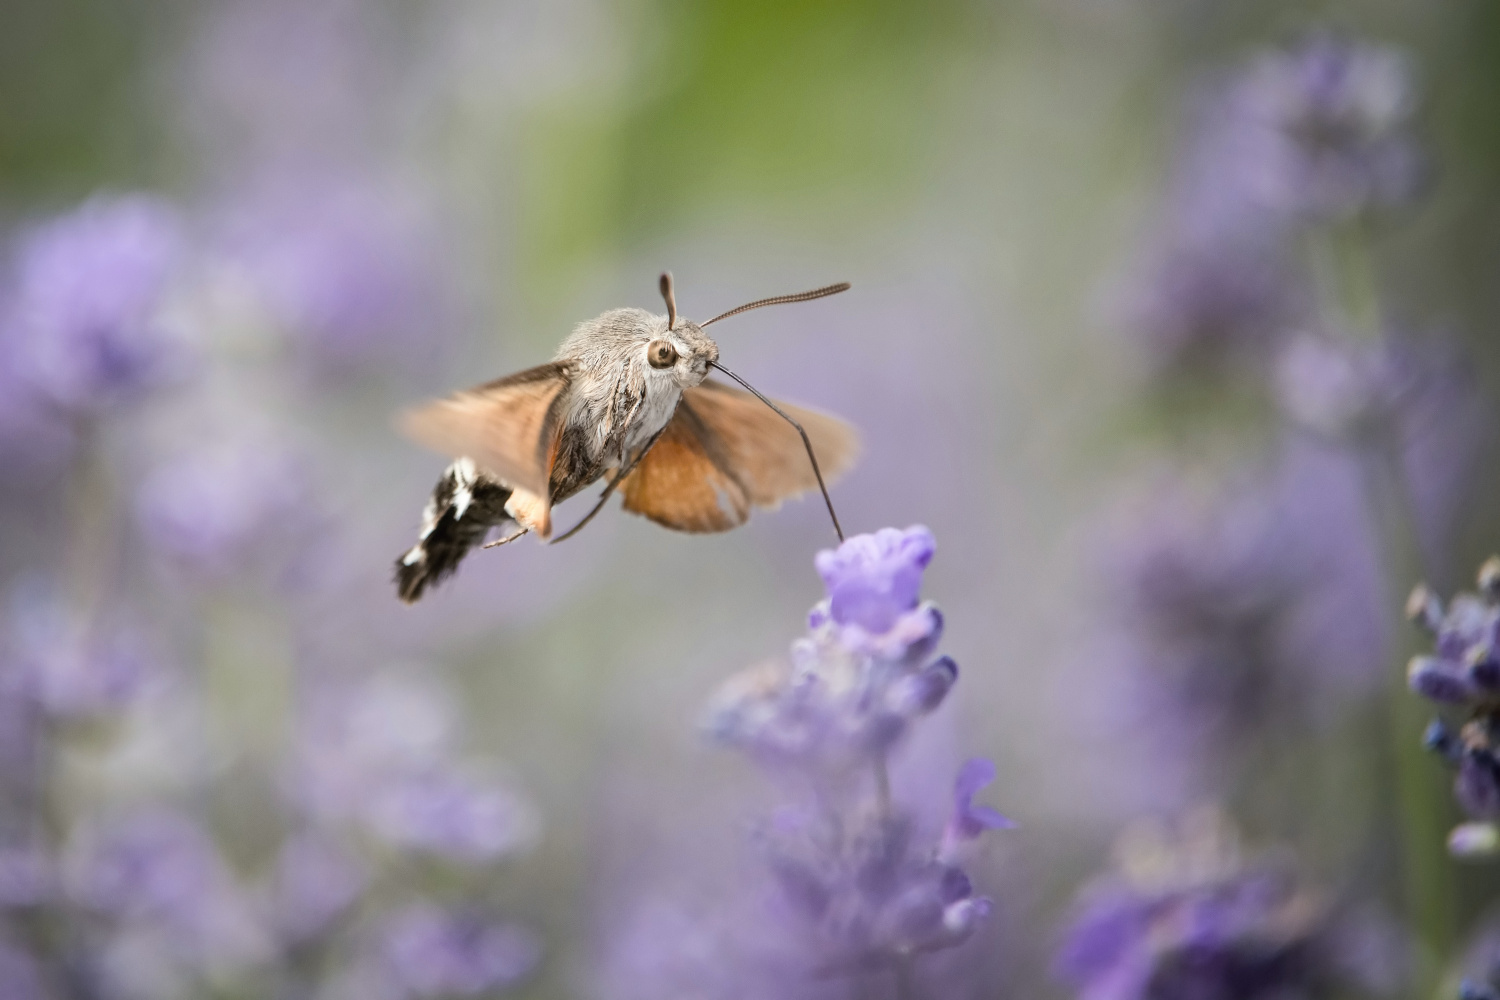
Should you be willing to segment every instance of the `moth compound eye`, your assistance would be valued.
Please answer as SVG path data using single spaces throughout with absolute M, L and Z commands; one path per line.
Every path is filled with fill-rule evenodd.
M 660 369 L 668 368 L 675 364 L 678 354 L 674 346 L 666 340 L 655 340 L 647 345 L 647 361 L 653 368 Z

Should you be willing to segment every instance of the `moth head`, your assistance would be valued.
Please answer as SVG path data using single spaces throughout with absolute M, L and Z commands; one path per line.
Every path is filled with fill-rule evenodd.
M 709 365 L 718 360 L 719 352 L 716 342 L 704 332 L 700 325 L 678 316 L 672 280 L 670 273 L 662 273 L 660 288 L 668 310 L 667 316 L 659 322 L 644 350 L 646 363 L 652 371 L 669 374 L 681 388 L 690 388 L 701 383 L 707 375 Z

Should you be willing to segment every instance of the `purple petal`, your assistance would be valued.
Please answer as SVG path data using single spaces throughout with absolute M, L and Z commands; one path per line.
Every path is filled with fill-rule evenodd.
M 994 763 L 987 758 L 977 757 L 967 761 L 962 765 L 955 783 L 955 800 L 967 804 L 975 793 L 995 780 L 996 772 Z

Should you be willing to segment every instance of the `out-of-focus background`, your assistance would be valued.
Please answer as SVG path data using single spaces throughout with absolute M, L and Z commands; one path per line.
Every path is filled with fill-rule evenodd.
M 850 280 L 848 295 L 748 314 L 714 328 L 725 362 L 769 395 L 843 415 L 861 430 L 863 459 L 832 493 L 851 531 L 925 523 L 938 541 L 923 593 L 940 604 L 962 681 L 894 758 L 894 799 L 942 817 L 959 762 L 983 754 L 999 772 L 983 796 L 1020 825 L 986 836 L 966 871 L 995 907 L 982 927 L 891 981 L 818 969 L 807 996 L 1456 996 L 1500 882 L 1483 862 L 1450 857 L 1444 839 L 1463 817 L 1441 759 L 1420 747 L 1429 711 L 1406 689 L 1405 660 L 1425 648 L 1400 611 L 1419 579 L 1446 600 L 1500 543 L 1494 401 L 1500 398 L 1500 11 L 1486 2 L 1223 5 L 1202 0 L 1021 0 L 937 3 L 236 0 L 203 4 L 16 0 L 0 28 L 0 770 L 0 997 L 772 996 L 718 948 L 745 937 L 732 871 L 754 885 L 754 823 L 778 809 L 778 784 L 704 733 L 705 707 L 728 676 L 785 653 L 822 591 L 812 556 L 835 541 L 821 504 L 803 498 L 723 536 L 680 536 L 612 508 L 562 547 L 520 543 L 469 557 L 457 577 L 407 608 L 389 582 L 444 460 L 400 439 L 390 419 L 403 405 L 547 360 L 575 323 L 622 304 L 657 310 L 656 274 L 672 269 L 683 314 L 700 320 L 751 299 Z M 1219 864 L 1295 880 L 1294 897 L 1247 903 L 1179 952 L 1160 944 L 1208 911 L 1153 924 L 1199 882 L 1237 885 Z M 1173 855 L 1173 824 L 1240 842 L 1208 875 Z M 1132 900 L 1093 951 L 1081 940 L 1102 878 Z M 1163 954 L 1208 969 L 1226 940 L 1241 950 L 1175 992 L 1162 984 Z

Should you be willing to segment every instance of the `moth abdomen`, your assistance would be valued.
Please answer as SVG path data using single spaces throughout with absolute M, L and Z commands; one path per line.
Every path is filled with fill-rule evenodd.
M 394 576 L 400 598 L 407 603 L 415 603 L 427 589 L 453 574 L 470 550 L 482 544 L 490 529 L 512 519 L 505 509 L 513 491 L 482 472 L 471 459 L 461 458 L 450 465 L 439 479 L 424 511 L 422 526 L 417 543 L 395 561 Z

